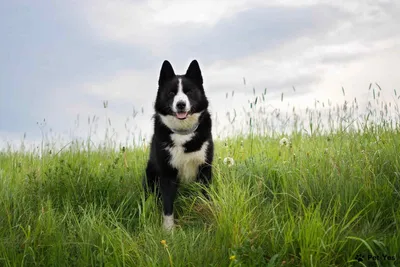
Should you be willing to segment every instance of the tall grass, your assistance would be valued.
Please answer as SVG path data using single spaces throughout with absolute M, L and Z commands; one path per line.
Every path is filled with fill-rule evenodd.
M 152 197 L 145 199 L 141 187 L 141 181 L 149 149 L 144 143 L 133 147 L 121 147 L 107 139 L 107 144 L 94 149 L 89 139 L 85 142 L 73 142 L 57 151 L 42 143 L 39 152 L 3 150 L 0 154 L 0 266 L 9 266 L 398 266 L 400 246 L 400 151 L 399 113 L 396 102 L 382 104 L 374 98 L 363 112 L 359 111 L 357 100 L 339 106 L 327 105 L 308 108 L 301 114 L 293 108 L 285 113 L 276 108 L 272 113 L 266 110 L 265 90 L 260 96 L 255 95 L 241 115 L 243 120 L 239 121 L 239 112 L 229 112 L 232 125 L 246 125 L 235 135 L 216 142 L 213 182 L 209 190 L 210 201 L 203 198 L 198 185 L 182 187 L 175 204 L 177 227 L 173 233 L 162 232 L 161 223 L 161 205 Z M 222 162 L 225 157 L 233 157 L 235 164 L 227 166 Z M 282 137 L 288 138 L 288 142 L 279 142 Z

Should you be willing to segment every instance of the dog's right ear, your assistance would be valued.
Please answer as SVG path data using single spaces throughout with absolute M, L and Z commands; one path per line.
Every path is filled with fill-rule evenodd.
M 175 74 L 173 69 L 172 66 L 168 60 L 165 60 L 163 63 L 160 71 L 159 82 L 158 81 L 159 86 L 161 86 L 166 82 L 170 80 L 175 77 Z

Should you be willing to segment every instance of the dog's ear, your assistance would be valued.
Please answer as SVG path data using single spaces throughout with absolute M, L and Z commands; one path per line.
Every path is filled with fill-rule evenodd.
M 159 81 L 158 80 L 159 86 L 161 86 L 166 82 L 170 80 L 175 77 L 175 74 L 172 66 L 168 60 L 165 60 L 162 65 L 160 72 Z
M 200 85 L 203 85 L 203 80 L 200 68 L 198 63 L 197 60 L 193 60 L 190 64 L 185 75 L 187 77 L 195 82 Z

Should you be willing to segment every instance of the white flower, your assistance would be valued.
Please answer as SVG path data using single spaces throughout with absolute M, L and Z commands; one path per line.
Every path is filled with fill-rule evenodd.
M 280 146 L 289 146 L 290 145 L 290 141 L 286 138 L 285 137 L 283 138 L 279 141 Z
M 230 157 L 226 157 L 225 159 L 224 157 L 223 163 L 229 167 L 233 166 L 235 164 L 234 159 Z

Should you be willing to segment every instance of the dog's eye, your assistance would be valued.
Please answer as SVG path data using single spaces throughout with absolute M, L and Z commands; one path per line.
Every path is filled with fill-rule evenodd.
M 171 97 L 172 97 L 176 94 L 172 91 L 171 92 L 170 91 L 168 95 Z

